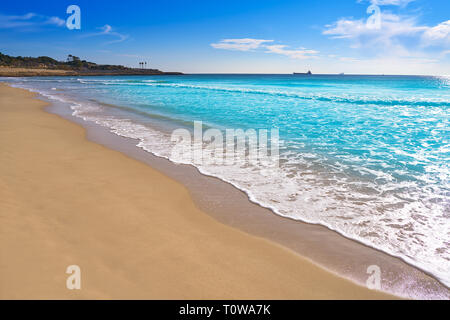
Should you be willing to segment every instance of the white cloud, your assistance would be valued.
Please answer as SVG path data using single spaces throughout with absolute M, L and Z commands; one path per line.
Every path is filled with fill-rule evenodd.
M 112 27 L 109 25 L 107 24 L 103 25 L 105 26 L 98 28 L 102 30 L 102 34 L 107 34 L 112 32 Z
M 254 50 L 260 48 L 262 44 L 269 42 L 273 42 L 273 40 L 254 39 L 250 38 L 244 38 L 242 39 L 224 39 L 219 42 L 220 43 L 215 43 L 211 44 L 211 46 L 217 49 L 233 50 L 240 51 L 247 51 Z
M 428 29 L 424 26 L 418 26 L 416 23 L 416 19 L 412 17 L 404 17 L 388 13 L 381 13 L 381 21 L 380 28 L 374 28 L 368 25 L 364 19 L 355 20 L 343 18 L 331 25 L 326 26 L 327 29 L 322 34 L 329 35 L 333 38 L 342 38 L 353 39 L 363 41 L 364 39 L 371 42 L 380 42 L 384 43 L 391 42 L 392 39 L 401 36 L 413 36 Z
M 19 16 L 9 16 L 1 14 L 0 15 L 0 29 L 8 29 L 24 27 L 31 26 L 32 24 L 31 19 L 36 15 L 33 13 L 29 13 Z
M 371 48 L 371 52 L 378 50 L 380 53 L 393 52 L 409 55 L 408 50 L 422 50 L 429 46 L 441 46 L 446 50 L 450 44 L 450 20 L 445 21 L 435 26 L 428 26 L 419 24 L 416 16 L 399 15 L 393 14 L 388 11 L 380 11 L 380 25 L 375 27 L 369 23 L 369 18 L 358 19 L 350 18 L 341 18 L 334 23 L 326 26 L 323 34 L 329 36 L 334 39 L 349 39 L 351 48 Z M 357 2 L 369 2 L 373 4 L 380 5 L 405 6 L 415 0 L 360 0 Z
M 129 36 L 115 31 L 113 29 L 110 25 L 106 24 L 105 25 L 99 28 L 97 28 L 101 30 L 100 32 L 84 34 L 82 37 L 86 37 L 103 36 L 110 36 L 115 37 L 115 39 L 107 42 L 104 44 L 109 44 L 122 42 L 129 38 Z
M 366 2 L 368 2 L 375 5 L 384 6 L 392 5 L 393 6 L 399 6 L 403 7 L 412 2 L 416 0 L 370 0 Z M 364 2 L 366 1 L 363 0 L 358 0 L 359 3 Z
M 428 28 L 424 33 L 422 37 L 423 42 L 427 45 L 440 44 L 438 43 L 446 44 L 444 43 L 450 44 L 450 20 L 445 21 L 439 24 L 434 27 Z
M 66 22 L 66 21 L 58 17 L 55 17 L 55 16 L 47 19 L 46 24 L 50 24 L 58 26 L 64 26 Z
M 421 24 L 417 15 L 394 14 L 383 9 L 380 13 L 380 24 L 374 25 L 368 22 L 369 16 L 360 19 L 350 18 L 340 18 L 335 23 L 325 26 L 323 33 L 333 39 L 339 39 L 347 41 L 351 49 L 358 49 L 358 58 L 338 58 L 334 61 L 345 63 L 351 63 L 362 68 L 364 63 L 371 63 L 377 61 L 383 61 L 385 66 L 394 61 L 402 61 L 402 65 L 408 64 L 412 66 L 421 65 L 423 70 L 435 68 L 439 63 L 443 64 L 443 59 L 449 58 L 447 53 L 450 48 L 450 19 L 432 26 Z M 378 0 L 376 1 L 364 1 L 379 5 L 389 5 L 404 6 L 412 1 L 392 0 Z
M 314 58 L 317 53 L 319 53 L 318 51 L 305 49 L 303 48 L 299 50 L 297 50 L 285 49 L 289 46 L 283 45 L 269 45 L 264 47 L 269 51 L 266 52 L 271 53 L 273 53 L 287 56 L 294 59 L 307 59 Z
M 22 15 L 6 15 L 0 14 L 0 29 L 19 29 L 34 28 L 47 25 L 62 26 L 66 23 L 64 20 L 60 18 L 55 16 L 51 17 L 34 13 L 29 13 Z
M 267 44 L 275 41 L 273 40 L 256 39 L 248 38 L 244 38 L 240 39 L 224 39 L 217 43 L 210 44 L 211 46 L 217 49 L 231 50 L 238 51 L 253 51 L 257 49 L 266 49 L 265 53 L 272 53 L 282 55 L 289 57 L 293 59 L 305 59 L 314 58 L 318 51 L 313 50 L 309 50 L 305 48 L 300 48 L 295 50 L 289 49 L 287 45 L 277 44 Z
M 435 26 L 420 25 L 415 17 L 407 16 L 402 16 L 389 13 L 381 13 L 381 23 L 379 28 L 374 28 L 367 25 L 364 19 L 341 18 L 332 25 L 327 25 L 323 34 L 335 39 L 349 39 L 351 48 L 371 48 L 371 53 L 378 49 L 380 53 L 393 52 L 401 53 L 408 55 L 408 48 L 416 50 L 423 49 L 430 46 L 442 46 L 445 50 L 450 44 L 450 20 L 441 23 Z

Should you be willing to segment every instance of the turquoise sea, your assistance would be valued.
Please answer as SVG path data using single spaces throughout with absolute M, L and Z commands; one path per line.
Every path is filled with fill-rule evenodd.
M 450 77 L 415 76 L 289 75 L 185 75 L 180 76 L 86 77 L 16 78 L 8 80 L 16 85 L 37 91 L 49 98 L 70 103 L 75 115 L 107 127 L 119 135 L 139 139 L 139 147 L 175 162 L 187 162 L 173 157 L 170 152 L 174 142 L 169 138 L 172 130 L 178 128 L 192 129 L 194 121 L 201 121 L 206 128 L 229 129 L 279 129 L 280 167 L 262 168 L 238 162 L 232 165 L 196 164 L 200 171 L 231 183 L 247 193 L 251 200 L 271 209 L 277 214 L 307 222 L 323 225 L 346 236 L 400 258 L 432 274 L 448 287 L 450 280 Z

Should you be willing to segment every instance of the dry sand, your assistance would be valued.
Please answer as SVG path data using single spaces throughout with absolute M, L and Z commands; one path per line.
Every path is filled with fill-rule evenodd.
M 36 99 L 32 93 L 0 84 L 0 299 L 389 299 L 391 296 L 362 287 L 326 271 L 291 251 L 264 239 L 251 236 L 218 222 L 197 208 L 185 187 L 158 172 L 147 165 L 87 140 L 84 129 L 75 124 L 42 110 L 46 103 Z M 74 264 L 81 267 L 82 290 L 67 290 L 66 285 L 66 267 Z

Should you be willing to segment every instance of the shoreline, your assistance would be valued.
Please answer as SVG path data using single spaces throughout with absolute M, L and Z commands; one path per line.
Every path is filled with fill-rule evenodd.
M 1 203 L 0 251 L 2 264 L 0 274 L 2 285 L 0 292 L 0 299 L 258 299 L 390 299 L 395 297 L 379 292 L 370 290 L 324 270 L 290 250 L 262 238 L 253 236 L 218 222 L 196 207 L 185 187 L 154 169 L 121 153 L 87 140 L 86 129 L 42 110 L 49 105 L 26 90 L 6 87 L 3 83 L 0 87 L 1 137 L 1 172 L 3 180 L 0 187 L 7 200 Z M 82 290 L 66 290 L 66 266 L 80 263 L 83 275 Z
M 132 76 L 139 75 L 146 76 L 150 75 L 153 76 L 162 75 L 160 76 L 169 75 L 184 75 L 180 72 L 165 72 L 161 71 L 157 72 L 153 70 L 148 69 L 120 70 L 115 71 L 113 70 L 108 70 L 104 71 L 100 70 L 86 71 L 80 71 L 68 69 L 46 69 L 18 67 L 0 67 L 0 77 L 47 77 L 60 76 L 64 77 L 83 76 Z
M 45 101 L 52 103 L 46 110 L 78 124 L 87 130 L 87 139 L 122 153 L 137 160 L 145 163 L 187 187 L 193 199 L 198 207 L 219 222 L 240 230 L 248 234 L 267 239 L 291 250 L 327 271 L 363 286 L 368 276 L 366 268 L 371 265 L 381 265 L 382 272 L 382 291 L 399 297 L 417 299 L 450 299 L 450 290 L 432 275 L 407 262 L 402 259 L 343 235 L 325 226 L 305 222 L 281 216 L 255 202 L 251 201 L 246 193 L 233 185 L 219 178 L 201 173 L 195 166 L 176 164 L 165 158 L 153 154 L 138 147 L 139 140 L 120 136 L 111 132 L 108 128 L 72 115 L 73 110 L 66 106 L 57 106 L 56 102 L 43 97 Z M 67 108 L 64 112 L 61 108 Z M 227 199 L 223 199 L 225 193 Z

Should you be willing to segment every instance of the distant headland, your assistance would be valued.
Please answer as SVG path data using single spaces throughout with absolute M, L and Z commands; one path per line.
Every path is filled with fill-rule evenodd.
M 35 57 L 14 57 L 0 53 L 0 76 L 5 77 L 47 76 L 101 76 L 106 75 L 110 76 L 121 75 L 181 75 L 181 72 L 164 72 L 157 69 L 135 68 L 131 68 L 120 65 L 102 65 L 82 60 L 78 57 L 68 54 L 67 61 L 59 61 L 47 56 Z

